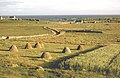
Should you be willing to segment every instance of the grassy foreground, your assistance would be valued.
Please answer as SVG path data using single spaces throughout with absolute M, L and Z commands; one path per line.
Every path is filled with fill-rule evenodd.
M 120 76 L 120 60 L 119 62 L 120 56 L 120 34 L 118 29 L 120 28 L 120 24 L 118 23 L 104 23 L 88 24 L 90 23 L 82 24 L 64 24 L 57 22 L 51 22 L 47 23 L 46 21 L 30 21 L 24 20 L 20 21 L 14 20 L 4 20 L 0 21 L 0 37 L 5 36 L 27 36 L 43 34 L 49 34 L 49 35 L 41 37 L 26 38 L 14 39 L 4 39 L 0 40 L 0 78 L 107 78 L 105 77 L 112 78 L 119 78 Z M 74 30 L 89 30 L 100 31 L 103 33 L 79 32 L 66 32 L 63 34 L 59 36 L 52 34 L 50 30 L 45 29 L 42 27 L 48 27 L 56 29 L 60 31 Z M 30 50 L 24 49 L 26 44 L 26 43 L 30 42 L 32 46 L 34 46 L 36 42 L 41 42 L 44 44 L 44 48 L 40 49 L 38 49 L 34 48 Z M 43 59 L 45 58 L 40 58 L 43 52 L 49 52 L 53 58 L 49 60 Z M 19 51 L 17 52 L 12 52 L 8 51 L 11 45 L 13 45 L 14 43 L 17 47 Z M 62 53 L 62 51 L 64 47 L 68 47 L 70 48 L 72 53 L 68 54 Z M 80 50 L 76 50 L 76 49 L 79 44 L 82 44 L 84 48 L 84 51 Z

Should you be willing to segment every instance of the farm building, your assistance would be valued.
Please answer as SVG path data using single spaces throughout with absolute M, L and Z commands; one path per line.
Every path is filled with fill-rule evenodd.
M 74 22 L 77 24 L 85 23 L 84 22 L 84 20 L 75 20 Z
M 3 18 L 4 17 L 0 16 L 0 20 L 3 20 Z
M 15 17 L 17 16 L 10 16 L 7 18 L 11 19 L 16 20 L 19 19 Z

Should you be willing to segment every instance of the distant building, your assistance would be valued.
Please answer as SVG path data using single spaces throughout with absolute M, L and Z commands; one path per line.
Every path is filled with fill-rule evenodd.
M 14 16 L 9 16 L 9 19 L 17 20 L 18 19 Z
M 81 23 L 84 23 L 84 20 L 81 20 Z
M 75 24 L 79 24 L 84 23 L 84 20 L 75 20 L 75 22 L 74 20 Z
M 4 17 L 0 16 L 0 20 L 3 20 L 3 18 Z
M 97 23 L 97 21 L 94 21 L 94 23 Z

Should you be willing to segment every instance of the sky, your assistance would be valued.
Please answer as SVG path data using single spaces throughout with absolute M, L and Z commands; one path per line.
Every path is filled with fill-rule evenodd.
M 120 0 L 0 0 L 0 15 L 120 15 Z

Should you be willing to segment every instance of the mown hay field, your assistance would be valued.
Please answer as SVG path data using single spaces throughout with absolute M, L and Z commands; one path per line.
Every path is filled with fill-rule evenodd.
M 43 34 L 47 34 L 49 35 L 38 37 L 19 38 L 7 39 L 1 39 L 0 42 L 0 72 L 0 77 L 3 78 L 73 78 L 81 78 L 79 77 L 88 78 L 106 78 L 106 76 L 119 78 L 119 72 L 120 70 L 119 63 L 120 39 L 120 34 L 118 29 L 120 28 L 120 24 L 118 23 L 104 23 L 88 24 L 90 23 L 84 24 L 63 24 L 59 22 L 51 22 L 47 23 L 46 21 L 35 21 L 21 20 L 23 21 L 17 20 L 3 20 L 1 21 L 0 22 L 0 37 L 5 36 L 27 36 Z M 53 34 L 50 30 L 43 28 L 45 27 L 49 27 L 57 30 L 61 32 L 69 30 L 85 30 L 100 31 L 103 33 L 94 33 L 83 31 L 85 32 L 65 32 L 61 35 Z M 40 58 L 43 53 L 43 52 L 47 52 L 51 55 L 52 59 L 50 59 Z M 9 49 L 11 45 L 16 45 L 17 49 L 18 47 L 18 52 L 10 52 Z M 34 48 L 34 47 L 37 42 L 43 43 L 44 44 L 44 48 Z M 67 54 L 62 52 L 64 48 L 65 47 L 66 47 L 70 48 L 71 52 L 72 53 Z M 30 43 L 33 48 L 31 49 L 25 49 L 26 43 Z M 77 50 L 78 45 L 83 45 L 84 50 Z

